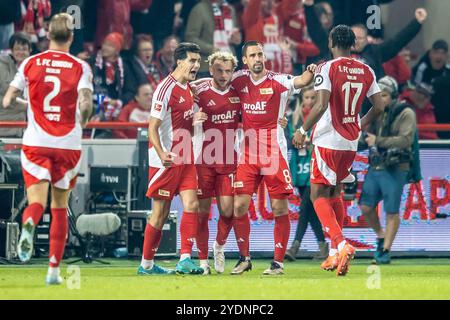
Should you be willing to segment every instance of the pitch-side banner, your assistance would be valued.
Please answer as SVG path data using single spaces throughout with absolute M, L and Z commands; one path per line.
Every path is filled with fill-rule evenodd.
M 420 154 L 423 179 L 421 183 L 406 185 L 402 196 L 400 213 L 401 219 L 401 226 L 391 251 L 417 253 L 450 251 L 450 149 L 444 146 L 437 148 L 422 148 Z M 347 210 L 344 226 L 344 233 L 347 239 L 361 251 L 374 251 L 376 236 L 368 226 L 361 213 L 358 203 L 361 189 L 368 167 L 367 152 L 360 152 L 357 156 L 353 169 L 358 172 L 358 191 L 355 201 L 346 202 Z M 274 221 L 266 191 L 262 185 L 256 195 L 254 195 L 249 212 L 251 223 L 251 236 L 250 249 L 254 252 L 273 252 L 273 235 Z M 291 226 L 290 243 L 294 238 L 300 211 L 300 202 L 298 194 L 289 199 Z M 314 251 L 318 249 L 317 242 L 309 226 L 301 245 L 301 250 Z M 218 213 L 217 206 L 213 203 L 209 223 L 211 248 L 217 231 Z M 238 251 L 233 230 L 226 245 L 226 251 Z M 385 213 L 382 202 L 377 209 L 383 225 L 385 220 Z M 175 198 L 172 209 L 182 212 L 180 200 Z

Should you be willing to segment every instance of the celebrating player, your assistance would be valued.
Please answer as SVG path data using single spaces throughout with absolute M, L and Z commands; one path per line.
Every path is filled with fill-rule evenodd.
M 275 246 L 274 259 L 269 268 L 264 271 L 264 275 L 272 275 L 283 274 L 283 263 L 290 232 L 290 222 L 288 214 L 288 196 L 293 192 L 292 181 L 287 159 L 287 143 L 282 129 L 277 120 L 283 117 L 288 99 L 296 90 L 309 84 L 313 78 L 315 65 L 310 65 L 302 75 L 297 77 L 273 73 L 265 69 L 265 58 L 262 45 L 254 40 L 245 43 L 242 50 L 243 56 L 243 63 L 247 65 L 248 69 L 237 72 L 233 77 L 232 84 L 239 96 L 242 107 L 244 138 L 242 148 L 243 153 L 239 161 L 234 185 L 235 191 L 233 227 L 236 235 L 241 257 L 231 274 L 240 274 L 251 269 L 249 246 L 250 225 L 247 213 L 252 195 L 263 179 L 267 187 L 270 197 L 272 210 L 275 217 L 275 225 L 274 234 Z
M 199 132 L 194 135 L 200 138 L 195 144 L 195 149 L 200 151 L 196 161 L 199 185 L 198 193 L 199 201 L 199 214 L 197 238 L 197 245 L 199 252 L 200 266 L 205 270 L 205 274 L 211 273 L 208 263 L 208 243 L 209 235 L 208 220 L 213 196 L 216 196 L 219 212 L 218 230 L 214 246 L 214 268 L 219 273 L 223 273 L 225 266 L 224 246 L 232 227 L 233 209 L 233 183 L 237 160 L 237 154 L 235 150 L 235 135 L 240 119 L 240 111 L 241 107 L 239 97 L 230 84 L 234 70 L 237 65 L 237 60 L 230 52 L 216 52 L 208 57 L 209 69 L 213 79 L 204 82 L 197 86 L 196 106 L 198 111 L 195 116 L 194 123 L 202 123 L 194 129 Z
M 308 131 L 315 125 L 312 135 L 312 141 L 314 148 L 311 163 L 311 199 L 324 229 L 331 237 L 331 248 L 328 259 L 321 265 L 324 270 L 336 270 L 338 276 L 345 275 L 348 271 L 349 264 L 355 253 L 355 248 L 345 241 L 342 231 L 345 211 L 341 195 L 341 183 L 354 181 L 355 177 L 349 173 L 356 154 L 358 140 L 361 132 L 361 125 L 364 129 L 383 112 L 384 108 L 380 93 L 373 70 L 368 66 L 350 57 L 350 51 L 355 42 L 356 37 L 350 27 L 343 25 L 339 25 L 332 30 L 329 37 L 329 47 L 335 59 L 320 65 L 317 69 L 315 77 L 315 89 L 318 93 L 318 101 L 311 111 L 308 118 L 295 134 L 293 140 L 294 145 L 298 148 L 302 147 Z M 359 114 L 365 96 L 369 98 L 373 106 L 361 120 Z
M 21 160 L 27 195 L 28 205 L 23 214 L 22 223 L 22 231 L 18 246 L 18 256 L 24 262 L 31 259 L 35 229 L 43 214 L 47 203 L 49 184 L 51 184 L 51 213 L 52 217 L 50 230 L 49 267 L 45 282 L 50 285 L 62 283 L 59 266 L 64 252 L 68 229 L 67 209 L 70 192 L 74 186 L 81 161 L 81 145 L 82 129 L 89 119 L 92 109 L 92 74 L 88 64 L 68 54 L 73 38 L 73 18 L 66 13 L 56 14 L 51 20 L 48 35 L 50 42 L 49 50 L 28 58 L 22 63 L 3 100 L 4 107 L 10 106 L 12 101 L 24 90 L 28 92 L 28 125 L 23 137 Z
M 157 251 L 161 239 L 163 226 L 169 214 L 171 201 L 176 194 L 180 194 L 184 210 L 181 220 L 180 229 L 181 243 L 180 260 L 176 267 L 176 271 L 183 274 L 200 274 L 205 271 L 191 260 L 191 251 L 196 238 L 197 228 L 198 203 L 197 194 L 197 175 L 192 152 L 193 107 L 194 103 L 193 93 L 188 82 L 194 80 L 200 66 L 200 49 L 198 45 L 191 43 L 180 43 L 173 54 L 177 65 L 175 70 L 159 84 L 154 94 L 149 124 L 149 184 L 147 194 L 153 200 L 152 213 L 145 230 L 142 262 L 138 270 L 138 274 L 146 275 L 159 274 L 173 274 L 174 270 L 169 270 L 155 265 L 153 258 Z

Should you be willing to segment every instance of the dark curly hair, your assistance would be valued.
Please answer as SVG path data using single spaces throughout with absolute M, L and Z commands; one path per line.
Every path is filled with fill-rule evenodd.
M 332 48 L 337 47 L 344 50 L 348 50 L 353 46 L 354 46 L 356 41 L 356 37 L 354 33 L 350 27 L 346 25 L 338 25 L 331 30 L 330 35 L 332 43 Z

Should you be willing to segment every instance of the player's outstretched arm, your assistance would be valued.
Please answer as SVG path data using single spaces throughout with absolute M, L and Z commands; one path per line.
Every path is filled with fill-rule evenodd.
M 331 93 L 330 91 L 326 90 L 318 90 L 318 99 L 312 110 L 310 112 L 307 119 L 301 128 L 296 131 L 293 138 L 293 145 L 297 148 L 303 148 L 305 139 L 309 130 L 318 122 L 327 109 Z
M 169 167 L 173 164 L 174 160 L 172 154 L 169 152 L 164 151 L 162 147 L 159 132 L 159 128 L 161 125 L 162 121 L 159 119 L 151 116 L 149 122 L 149 127 L 148 131 L 149 139 L 151 143 L 155 149 L 164 167 Z
M 299 89 L 309 85 L 313 80 L 315 71 L 317 66 L 314 64 L 310 64 L 302 75 L 298 76 L 294 78 L 294 85 L 295 89 Z
M 369 99 L 373 106 L 370 109 L 366 114 L 361 120 L 361 128 L 366 131 L 371 123 L 374 121 L 384 112 L 385 106 L 381 97 L 381 93 L 377 93 L 369 97 Z
M 93 107 L 93 103 L 92 92 L 90 89 L 84 88 L 79 91 L 79 105 L 81 116 L 81 125 L 84 129 L 89 120 L 92 113 Z
M 16 101 L 16 98 L 21 94 L 21 90 L 18 89 L 10 85 L 3 99 L 2 103 L 4 108 L 9 108 L 14 101 Z

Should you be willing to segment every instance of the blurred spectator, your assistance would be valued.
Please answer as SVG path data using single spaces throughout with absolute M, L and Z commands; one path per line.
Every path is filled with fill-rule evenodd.
M 431 103 L 431 97 L 433 93 L 433 89 L 431 85 L 424 83 L 420 83 L 415 86 L 412 90 L 406 90 L 400 95 L 400 100 L 405 100 L 409 105 L 413 106 L 416 114 L 417 124 L 435 124 L 436 120 L 434 111 L 434 107 Z M 435 131 L 419 130 L 419 139 L 438 139 L 438 136 Z
M 93 73 L 94 97 L 97 101 L 97 110 L 93 120 L 98 121 L 111 121 L 118 117 L 123 104 L 121 99 L 124 83 L 124 70 L 123 61 L 119 54 L 123 46 L 124 39 L 121 34 L 114 32 L 108 35 L 104 40 L 101 50 L 98 51 L 97 55 L 93 57 L 89 60 Z M 103 137 L 108 137 L 111 131 L 105 130 L 96 132 Z
M 39 40 L 46 37 L 45 19 L 48 19 L 51 15 L 51 4 L 50 0 L 29 0 L 26 6 L 26 10 L 24 15 L 20 23 L 16 26 L 16 30 L 22 31 L 26 33 L 30 36 L 31 42 L 37 44 Z
M 448 45 L 446 41 L 441 39 L 434 42 L 432 48 L 424 55 L 416 66 L 413 70 L 414 77 L 413 78 L 415 83 L 420 83 L 424 82 L 432 85 L 434 80 L 439 77 L 450 73 L 450 66 L 448 63 L 449 54 L 448 56 Z
M 314 5 L 314 0 L 304 0 L 304 10 L 308 32 L 313 42 L 319 50 L 319 55 L 312 61 L 321 61 L 326 60 L 332 58 L 328 48 L 328 35 L 330 31 L 334 24 L 334 16 L 332 8 L 328 2 L 322 2 Z
M 432 98 L 432 102 L 435 107 L 435 112 L 437 123 L 444 124 L 449 124 L 450 122 L 450 73 L 446 73 L 445 75 L 438 78 L 434 81 L 433 86 L 435 92 Z M 440 131 L 437 135 L 442 139 L 450 139 L 450 131 Z
M 284 34 L 291 47 L 294 66 L 294 74 L 298 74 L 302 73 L 302 65 L 306 64 L 307 58 L 310 57 L 319 55 L 319 50 L 315 44 L 311 42 L 307 31 L 305 15 L 302 2 L 297 0 L 285 0 L 280 3 L 282 13 L 289 13 L 283 16 L 283 26 Z
M 2 101 L 11 81 L 13 80 L 18 68 L 23 61 L 31 55 L 31 42 L 28 36 L 23 33 L 16 33 L 10 38 L 9 45 L 11 52 L 11 54 L 0 56 L 0 121 L 26 121 L 26 104 L 22 104 L 17 102 L 7 109 L 3 108 Z M 0 129 L 0 137 L 21 137 L 23 130 L 18 128 L 10 128 L 6 129 Z
M 284 7 L 279 5 L 275 6 L 274 0 L 250 0 L 245 9 L 243 15 L 243 25 L 246 41 L 253 40 L 262 43 L 267 61 L 266 64 L 267 69 L 277 72 L 284 73 L 292 73 L 292 60 L 290 52 L 290 44 L 283 38 L 281 32 L 283 23 L 282 16 L 289 16 L 289 12 L 282 12 Z
M 151 34 L 154 42 L 155 51 L 159 51 L 162 47 L 165 39 L 174 34 L 174 27 L 175 5 L 178 0 L 153 0 L 149 10 L 141 12 L 132 12 L 132 22 L 135 34 Z
M 139 87 L 136 95 L 121 111 L 117 121 L 126 122 L 148 122 L 150 115 L 151 104 L 154 91 L 153 87 L 147 83 L 142 83 Z M 114 130 L 113 133 L 113 137 L 116 138 L 135 139 L 137 136 L 137 127 L 132 129 Z
M 175 65 L 174 54 L 175 50 L 179 43 L 178 37 L 174 36 L 170 36 L 164 40 L 163 46 L 156 54 L 154 62 L 159 72 L 162 76 L 163 79 L 172 72 Z
M 153 62 L 154 52 L 153 42 L 151 36 L 142 34 L 136 36 L 131 49 L 132 56 L 125 60 L 125 71 L 124 92 L 122 96 L 124 103 L 128 103 L 136 95 L 138 84 L 143 83 L 148 83 L 155 89 L 161 80 L 162 76 Z
M 10 37 L 14 34 L 14 23 L 21 19 L 21 0 L 2 0 L 0 3 L 0 51 L 4 49 L 8 48 L 9 42 Z
M 133 30 L 130 23 L 130 17 L 131 11 L 144 11 L 148 10 L 152 3 L 152 0 L 97 0 L 97 11 L 96 44 L 97 47 L 101 45 L 105 37 L 112 32 L 118 32 L 124 37 L 124 49 L 128 49 L 130 48 L 133 36 Z
M 220 0 L 201 0 L 192 10 L 189 16 L 185 34 L 185 40 L 199 45 L 201 49 L 201 65 L 199 71 L 199 77 L 209 77 L 209 66 L 206 61 L 208 56 L 215 51 L 226 51 L 234 54 L 235 50 L 234 46 L 240 44 L 242 39 L 241 34 L 237 26 L 236 19 L 233 7 L 229 5 L 226 1 Z
M 383 64 L 383 69 L 386 75 L 390 76 L 397 80 L 399 86 L 399 90 L 402 91 L 402 89 L 407 83 L 411 78 L 412 73 L 411 69 L 409 65 L 410 59 L 410 50 L 404 47 L 401 52 L 393 58 Z

